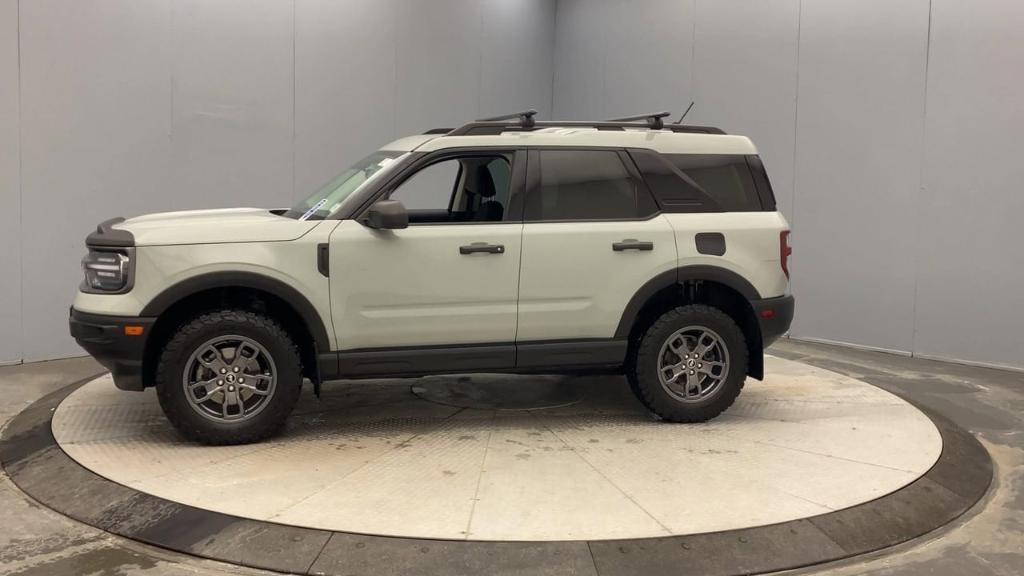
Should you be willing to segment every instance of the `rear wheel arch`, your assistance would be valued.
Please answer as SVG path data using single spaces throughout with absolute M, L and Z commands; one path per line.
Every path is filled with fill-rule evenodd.
M 637 344 L 643 333 L 664 313 L 680 305 L 698 303 L 716 307 L 732 317 L 744 334 L 749 356 L 748 375 L 756 379 L 763 379 L 763 342 L 759 324 L 749 301 L 761 299 L 760 294 L 752 284 L 737 273 L 721 267 L 705 265 L 694 265 L 681 267 L 661 273 L 644 284 L 634 295 L 626 306 L 616 330 L 615 337 L 628 339 L 630 350 L 628 358 L 632 358 Z

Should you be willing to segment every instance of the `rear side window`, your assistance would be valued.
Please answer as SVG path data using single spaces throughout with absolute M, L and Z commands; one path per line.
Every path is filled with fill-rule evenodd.
M 524 216 L 529 221 L 640 219 L 657 212 L 657 207 L 647 191 L 625 166 L 619 152 L 612 150 L 539 150 L 530 159 L 531 180 L 534 184 L 527 195 Z
M 639 150 L 631 152 L 653 193 L 665 212 L 682 212 L 757 211 L 774 209 L 763 202 L 746 157 L 741 155 L 669 154 L 662 155 L 652 151 Z

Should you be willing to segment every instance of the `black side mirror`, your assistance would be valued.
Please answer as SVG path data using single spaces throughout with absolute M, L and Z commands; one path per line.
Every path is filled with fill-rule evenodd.
M 382 200 L 371 205 L 362 221 L 366 226 L 376 229 L 403 229 L 408 227 L 408 212 L 402 203 L 397 200 Z

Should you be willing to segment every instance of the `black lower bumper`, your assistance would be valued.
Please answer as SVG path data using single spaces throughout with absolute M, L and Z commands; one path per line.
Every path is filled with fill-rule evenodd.
M 142 391 L 145 386 L 143 380 L 143 361 L 146 344 L 156 318 L 111 316 L 81 312 L 72 308 L 70 312 L 69 325 L 71 334 L 81 347 L 111 372 L 116 386 L 123 390 Z
M 758 300 L 751 302 L 761 329 L 763 348 L 768 346 L 789 330 L 793 318 L 794 308 L 794 299 L 792 295 Z

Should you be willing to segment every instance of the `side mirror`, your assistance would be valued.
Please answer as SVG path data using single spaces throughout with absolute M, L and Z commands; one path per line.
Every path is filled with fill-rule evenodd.
M 397 200 L 381 200 L 370 206 L 362 222 L 367 226 L 376 229 L 403 229 L 408 227 L 408 212 L 402 203 Z

